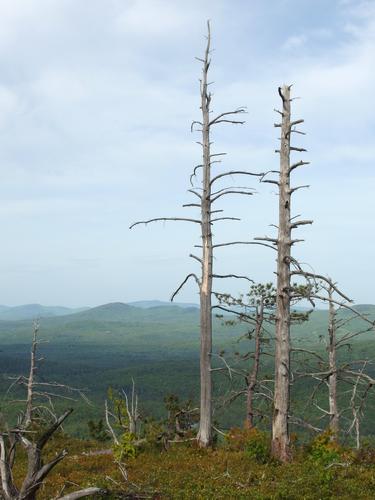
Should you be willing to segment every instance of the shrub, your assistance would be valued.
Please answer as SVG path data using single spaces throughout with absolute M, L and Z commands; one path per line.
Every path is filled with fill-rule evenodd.
M 245 456 L 255 460 L 259 463 L 267 463 L 270 459 L 270 444 L 268 434 L 255 428 L 245 429 L 234 428 L 229 431 L 226 439 L 230 450 L 241 450 L 245 452 Z
M 375 463 L 375 449 L 370 443 L 364 442 L 361 448 L 356 451 L 354 462 L 360 464 L 369 464 L 374 465 Z
M 116 443 L 113 448 L 114 457 L 117 461 L 121 462 L 125 459 L 130 458 L 135 458 L 137 454 L 137 449 L 134 444 L 135 436 L 129 432 L 125 432 L 121 437 L 118 446 Z
M 341 459 L 344 451 L 337 441 L 332 439 L 332 434 L 329 430 L 320 434 L 313 440 L 308 448 L 308 452 L 310 459 L 322 465 L 327 465 L 333 462 L 337 461 Z
M 101 419 L 97 421 L 89 420 L 88 423 L 89 434 L 91 438 L 97 441 L 102 442 L 107 441 L 110 439 L 102 419 Z

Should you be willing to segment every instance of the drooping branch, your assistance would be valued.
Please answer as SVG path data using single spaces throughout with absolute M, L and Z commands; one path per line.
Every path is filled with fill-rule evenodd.
M 290 173 L 297 168 L 301 166 L 309 165 L 311 163 L 307 161 L 300 161 L 291 165 L 289 169 L 289 173 Z
M 261 177 L 265 174 L 259 173 L 254 173 L 246 171 L 234 170 L 236 171 L 229 171 L 215 176 L 211 179 L 210 184 L 212 185 L 217 181 L 222 178 L 227 176 L 240 175 L 246 175 L 258 177 Z
M 194 278 L 200 289 L 201 284 L 198 278 L 195 273 L 189 273 L 191 274 L 187 275 L 183 282 L 182 282 L 172 295 L 170 300 L 171 300 L 172 303 L 175 297 L 180 291 L 186 283 L 190 278 Z

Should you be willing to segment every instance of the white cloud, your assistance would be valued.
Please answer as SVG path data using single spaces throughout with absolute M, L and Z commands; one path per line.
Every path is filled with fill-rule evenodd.
M 288 50 L 292 50 L 300 47 L 306 44 L 307 40 L 307 36 L 305 35 L 295 35 L 287 38 L 287 39 L 282 46 L 282 49 L 288 51 Z

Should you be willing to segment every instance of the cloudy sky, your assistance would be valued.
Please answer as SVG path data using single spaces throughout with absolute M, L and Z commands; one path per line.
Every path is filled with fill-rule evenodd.
M 216 171 L 241 168 L 262 171 L 277 168 L 277 134 L 274 109 L 279 106 L 278 85 L 293 82 L 295 118 L 304 118 L 307 135 L 298 140 L 309 152 L 303 157 L 312 164 L 294 175 L 294 182 L 312 186 L 295 195 L 294 212 L 315 221 L 312 227 L 301 228 L 298 236 L 307 240 L 295 249 L 295 255 L 318 272 L 332 276 L 356 302 L 375 302 L 374 226 L 375 158 L 375 1 L 309 0 L 92 0 L 0 0 L 0 277 L 0 304 L 14 305 L 33 302 L 77 306 L 143 299 L 167 299 L 183 278 L 197 266 L 188 256 L 199 240 L 198 227 L 192 224 L 164 223 L 127 230 L 131 222 L 157 216 L 190 216 L 183 204 L 192 200 L 187 192 L 191 168 L 200 161 L 199 136 L 190 133 L 190 122 L 199 117 L 198 81 L 201 69 L 195 57 L 203 55 L 206 19 L 211 19 L 214 51 L 212 55 L 213 108 L 216 113 L 247 105 L 246 124 L 240 127 L 224 126 L 215 130 L 215 151 L 229 153 Z M 221 204 L 229 216 L 242 216 L 242 222 L 222 222 L 215 227 L 215 241 L 248 240 L 255 236 L 272 235 L 270 224 L 277 222 L 275 187 L 251 181 L 258 195 L 250 197 L 228 197 Z M 257 280 L 271 280 L 275 266 L 273 251 L 254 247 L 218 248 L 215 261 L 217 272 L 247 274 Z M 198 301 L 193 283 L 180 296 L 180 301 Z M 220 283 L 215 286 L 219 290 L 240 291 L 240 283 Z

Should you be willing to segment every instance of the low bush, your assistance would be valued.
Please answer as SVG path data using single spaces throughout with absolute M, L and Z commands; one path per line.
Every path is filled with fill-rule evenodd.
M 333 439 L 332 434 L 329 430 L 316 436 L 307 448 L 308 455 L 311 460 L 322 465 L 328 465 L 334 462 L 338 462 L 344 459 L 349 459 L 345 450 L 337 441 Z
M 113 451 L 114 457 L 119 463 L 126 459 L 131 458 L 135 458 L 137 454 L 137 449 L 134 443 L 135 441 L 135 437 L 132 433 L 126 432 L 120 437 L 120 443 L 113 446 Z
M 256 428 L 246 429 L 233 428 L 229 432 L 226 439 L 228 449 L 236 451 L 244 451 L 246 457 L 254 459 L 259 463 L 265 464 L 269 461 L 271 456 L 270 451 L 270 440 L 268 434 Z

